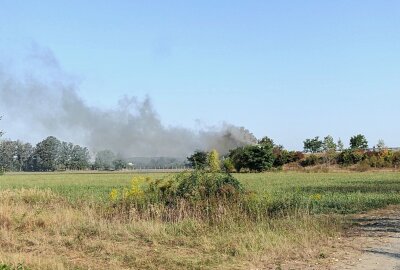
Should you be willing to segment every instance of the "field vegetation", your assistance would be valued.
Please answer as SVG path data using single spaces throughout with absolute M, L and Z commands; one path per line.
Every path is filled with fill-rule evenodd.
M 208 188 L 207 181 L 214 179 L 215 173 L 196 175 L 189 173 L 179 175 L 159 174 L 108 173 L 90 174 L 79 173 L 5 174 L 0 179 L 0 262 L 12 269 L 74 269 L 245 269 L 261 267 L 275 269 L 284 266 L 287 261 L 297 264 L 297 268 L 316 263 L 323 265 L 328 263 L 332 250 L 347 223 L 346 213 L 356 213 L 400 202 L 400 174 L 395 172 L 331 173 L 276 172 L 257 174 L 233 174 L 239 183 L 223 174 L 218 174 L 221 184 L 209 187 L 212 192 L 193 193 L 194 189 L 184 184 L 196 182 Z M 234 186 L 233 190 L 224 191 L 225 184 Z M 239 185 L 243 191 L 235 193 Z

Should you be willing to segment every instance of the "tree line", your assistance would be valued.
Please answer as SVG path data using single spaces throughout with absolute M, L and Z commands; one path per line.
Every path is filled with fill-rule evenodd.
M 33 146 L 29 143 L 25 143 L 20 141 L 4 140 L 0 141 L 0 171 L 27 171 L 38 172 L 70 170 L 85 170 L 89 169 L 100 170 L 119 170 L 127 168 L 128 164 L 124 159 L 120 158 L 111 151 L 107 150 L 100 151 L 96 153 L 94 161 L 91 161 L 91 157 L 88 148 L 68 142 L 60 141 L 56 137 L 50 136 Z
M 4 140 L 0 142 L 0 167 L 5 171 L 44 171 L 67 170 L 81 170 L 89 168 L 90 164 L 90 156 L 89 151 L 86 147 L 82 147 L 69 142 L 60 141 L 56 137 L 50 136 L 33 146 L 29 143 L 25 143 L 20 141 Z
M 272 139 L 265 137 L 259 140 L 257 144 L 240 147 L 233 149 L 226 155 L 221 157 L 220 162 L 220 169 L 230 172 L 260 172 L 270 170 L 277 170 L 282 169 L 285 165 L 295 167 L 306 167 L 319 165 L 323 165 L 328 167 L 334 165 L 345 167 L 356 165 L 361 169 L 392 167 L 397 168 L 400 164 L 400 152 L 395 152 L 388 149 L 383 140 L 379 140 L 377 144 L 371 149 L 368 148 L 368 142 L 364 135 L 359 134 L 350 138 L 349 144 L 350 148 L 345 148 L 343 142 L 339 139 L 336 143 L 332 136 L 327 136 L 322 139 L 319 136 L 307 139 L 303 142 L 304 148 L 304 152 L 296 151 L 288 151 L 281 145 L 276 145 Z M 197 151 L 186 159 L 192 167 L 205 169 L 210 168 L 210 157 L 212 152 Z
M 395 152 L 388 149 L 383 140 L 379 140 L 377 144 L 371 149 L 368 148 L 368 142 L 364 135 L 360 134 L 350 137 L 349 148 L 345 148 L 343 142 L 339 139 L 336 143 L 333 137 L 328 135 L 322 139 L 317 136 L 303 141 L 304 151 L 288 151 L 281 145 L 275 144 L 273 140 L 267 137 L 262 138 L 256 144 L 238 147 L 229 151 L 229 153 L 221 157 L 215 149 L 209 152 L 203 151 L 197 151 L 187 158 L 188 165 L 194 168 L 207 169 L 213 171 L 224 170 L 230 172 L 260 172 L 275 169 L 281 169 L 286 165 L 294 165 L 302 167 L 321 165 L 329 166 L 333 165 L 346 166 L 358 165 L 363 168 L 374 168 L 393 167 L 397 168 L 400 164 L 400 152 Z M 105 170 L 120 170 L 133 165 L 109 150 L 105 150 L 97 152 L 92 162 L 88 148 L 68 142 L 61 141 L 53 136 L 49 136 L 34 146 L 20 141 L 0 140 L 0 171 L 44 171 L 67 170 L 84 170 L 88 169 Z M 4 134 L 0 129 L 0 137 Z

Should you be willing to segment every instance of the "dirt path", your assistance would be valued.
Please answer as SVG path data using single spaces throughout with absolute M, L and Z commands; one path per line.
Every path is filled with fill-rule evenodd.
M 355 244 L 356 248 L 352 251 L 344 254 L 342 259 L 332 268 L 335 270 L 343 269 L 360 270 L 400 270 L 400 206 L 392 206 L 382 210 L 377 210 L 364 215 L 356 216 L 353 221 L 358 225 L 349 231 L 348 238 Z

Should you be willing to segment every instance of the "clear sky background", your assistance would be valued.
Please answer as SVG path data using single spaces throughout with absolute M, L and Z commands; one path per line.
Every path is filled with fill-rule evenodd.
M 400 146 L 400 1 L 148 1 L 32 1 L 0 0 L 0 47 L 4 54 L 17 54 L 19 49 L 35 43 L 51 49 L 65 71 L 80 79 L 79 93 L 87 103 L 94 106 L 113 107 L 123 95 L 142 97 L 149 95 L 164 125 L 198 128 L 198 120 L 204 125 L 217 125 L 224 121 L 247 128 L 258 137 L 266 135 L 290 149 L 301 149 L 304 138 L 330 134 L 347 142 L 350 136 L 360 133 L 364 133 L 372 146 L 382 137 L 388 146 Z M 7 131 L 13 135 L 17 131 Z

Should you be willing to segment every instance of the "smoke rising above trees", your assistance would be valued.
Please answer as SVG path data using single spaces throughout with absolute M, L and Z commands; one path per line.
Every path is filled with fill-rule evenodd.
M 152 105 L 149 96 L 142 101 L 135 97 L 125 97 L 121 99 L 116 107 L 112 109 L 106 109 L 89 106 L 78 94 L 79 88 L 74 80 L 63 71 L 51 51 L 36 47 L 22 63 L 25 72 L 15 72 L 15 68 L 7 68 L 0 63 L 0 115 L 4 115 L 3 119 L 20 127 L 22 131 L 34 133 L 41 137 L 52 135 L 70 141 L 88 146 L 90 150 L 95 152 L 108 149 L 125 157 L 140 156 L 146 157 L 159 156 L 185 157 L 196 149 L 210 150 L 215 148 L 221 153 L 226 153 L 231 149 L 256 142 L 256 138 L 246 129 L 229 124 L 225 124 L 211 129 L 196 131 L 180 127 L 168 127 L 164 126 Z

